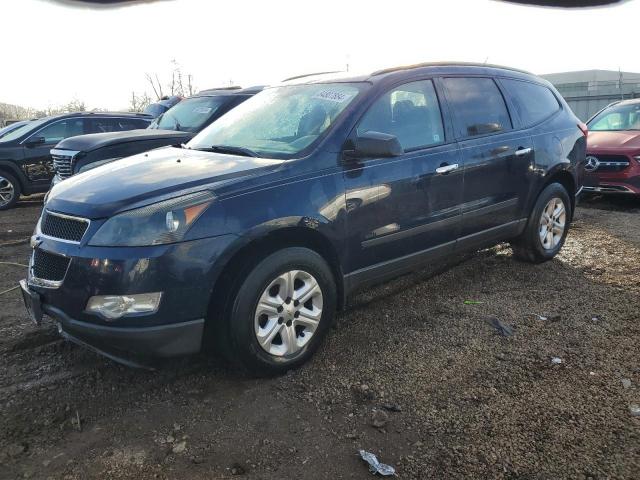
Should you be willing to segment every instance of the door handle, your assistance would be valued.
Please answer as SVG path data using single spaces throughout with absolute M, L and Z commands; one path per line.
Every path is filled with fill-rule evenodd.
M 515 151 L 515 155 L 518 156 L 522 156 L 527 155 L 533 151 L 533 149 L 531 148 L 520 148 Z
M 459 166 L 456 162 L 456 164 L 444 165 L 442 165 L 435 170 L 437 174 L 446 174 L 459 168 Z

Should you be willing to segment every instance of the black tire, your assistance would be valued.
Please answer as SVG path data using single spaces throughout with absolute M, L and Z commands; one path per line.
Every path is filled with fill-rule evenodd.
M 310 358 L 318 347 L 334 319 L 336 308 L 336 285 L 331 269 L 319 254 L 310 249 L 298 247 L 289 247 L 278 251 L 267 256 L 246 274 L 241 274 L 238 288 L 230 295 L 230 299 L 221 320 L 217 322 L 214 334 L 219 353 L 235 364 L 239 364 L 253 374 L 262 375 L 275 375 L 285 373 L 300 366 Z M 276 356 L 264 350 L 258 342 L 255 329 L 256 309 L 261 296 L 273 280 L 284 273 L 294 270 L 301 270 L 313 276 L 321 289 L 322 297 L 322 311 L 318 325 L 306 344 L 293 355 Z
M 570 197 L 564 186 L 558 183 L 552 183 L 546 187 L 540 194 L 532 210 L 527 222 L 524 232 L 516 239 L 511 242 L 513 253 L 517 259 L 533 263 L 541 263 L 549 260 L 555 257 L 562 247 L 565 241 L 569 229 L 572 216 Z M 565 221 L 564 230 L 558 243 L 551 248 L 545 248 L 539 236 L 541 219 L 545 208 L 550 201 L 555 198 L 561 200 L 565 209 Z
M 21 194 L 21 188 L 20 184 L 15 177 L 11 174 L 7 173 L 3 171 L 0 171 L 0 190 L 4 186 L 6 186 L 10 184 L 13 188 L 13 195 L 7 204 L 3 200 L 0 196 L 0 211 L 7 210 L 11 208 L 15 205 L 19 198 Z

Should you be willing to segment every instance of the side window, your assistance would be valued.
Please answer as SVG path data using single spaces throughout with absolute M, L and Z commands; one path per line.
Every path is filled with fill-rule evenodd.
M 91 133 L 96 133 L 115 132 L 146 128 L 150 123 L 142 119 L 130 118 L 90 118 L 91 126 Z
M 449 101 L 456 120 L 456 130 L 460 137 L 469 137 L 505 131 L 512 128 L 511 121 L 503 96 L 492 78 L 444 78 L 444 83 L 447 89 Z
M 117 131 L 121 131 L 122 129 L 119 124 L 119 120 L 114 118 L 102 118 L 98 117 L 96 118 L 92 118 L 88 120 L 90 123 L 90 133 L 104 133 Z
M 84 134 L 84 123 L 82 119 L 74 118 L 64 120 L 55 122 L 45 127 L 34 135 L 37 137 L 44 137 L 46 144 L 56 143 L 68 137 Z
M 441 113 L 437 97 L 431 80 L 424 80 L 406 84 L 395 88 L 376 100 L 362 118 L 357 128 L 358 135 L 367 131 L 374 131 L 395 135 L 404 149 L 408 150 L 440 144 L 444 141 L 444 132 Z
M 128 123 L 127 124 L 128 129 L 143 129 L 147 128 L 150 124 L 150 120 L 138 119 L 129 119 L 127 120 L 123 120 Z
M 560 105 L 556 97 L 548 88 L 537 84 L 511 79 L 500 79 L 512 100 L 524 126 L 530 126 L 539 122 L 547 118 L 560 109 Z

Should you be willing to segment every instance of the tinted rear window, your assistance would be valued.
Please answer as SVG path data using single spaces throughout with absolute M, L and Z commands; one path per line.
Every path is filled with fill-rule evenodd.
M 445 78 L 444 81 L 448 94 L 449 101 L 453 109 L 457 132 L 459 137 L 469 137 L 494 133 L 511 129 L 512 125 L 506 105 L 501 93 L 493 79 L 489 78 L 456 78 Z
M 536 84 L 528 82 L 510 79 L 502 79 L 501 81 L 512 100 L 519 116 L 524 126 L 531 126 L 549 117 L 559 110 L 560 106 L 554 94 L 546 87 Z

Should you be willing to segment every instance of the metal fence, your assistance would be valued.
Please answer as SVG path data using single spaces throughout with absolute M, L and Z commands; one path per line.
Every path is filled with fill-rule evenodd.
M 565 99 L 575 113 L 581 120 L 585 121 L 598 111 L 607 105 L 613 102 L 624 99 L 640 98 L 640 78 L 621 81 L 597 81 L 555 84 L 556 88 Z

